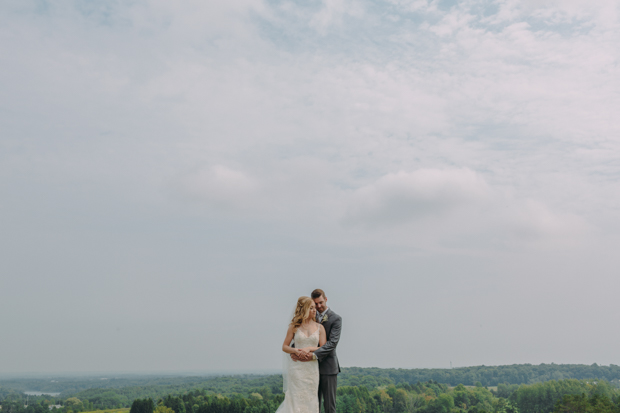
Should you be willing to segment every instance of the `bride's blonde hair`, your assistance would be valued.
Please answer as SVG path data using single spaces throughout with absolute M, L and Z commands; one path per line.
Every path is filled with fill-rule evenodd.
M 298 330 L 297 329 L 309 316 L 311 305 L 315 302 L 311 298 L 306 296 L 303 296 L 298 299 L 297 304 L 293 318 L 290 324 L 293 326 L 294 331 Z

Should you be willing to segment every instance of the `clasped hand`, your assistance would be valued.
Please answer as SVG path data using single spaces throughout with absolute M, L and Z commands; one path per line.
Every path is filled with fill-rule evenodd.
M 294 361 L 300 361 L 304 362 L 306 361 L 310 361 L 313 359 L 312 354 L 312 352 L 308 351 L 305 349 L 296 349 L 295 353 L 291 353 L 291 359 Z

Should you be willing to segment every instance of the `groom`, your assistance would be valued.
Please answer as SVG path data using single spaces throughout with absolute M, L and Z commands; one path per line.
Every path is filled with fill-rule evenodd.
M 317 322 L 321 323 L 324 327 L 326 332 L 326 343 L 310 356 L 301 358 L 293 354 L 291 356 L 294 361 L 309 361 L 315 359 L 319 360 L 319 367 L 320 377 L 318 395 L 320 405 L 322 398 L 324 401 L 324 409 L 325 413 L 336 413 L 336 397 L 337 375 L 340 371 L 339 364 L 336 353 L 336 348 L 340 338 L 342 322 L 341 317 L 332 311 L 327 305 L 327 299 L 323 290 L 317 288 L 310 294 L 315 303 L 317 314 Z

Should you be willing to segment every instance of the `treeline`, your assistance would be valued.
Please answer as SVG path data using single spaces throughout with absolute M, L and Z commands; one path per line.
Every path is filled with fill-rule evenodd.
M 129 387 L 183 387 L 186 389 L 199 387 L 201 383 L 212 380 L 216 380 L 222 375 L 184 376 L 123 375 L 116 377 L 87 376 L 79 377 L 67 377 L 63 376 L 59 377 L 54 376 L 33 378 L 7 378 L 0 380 L 0 389 L 5 388 L 23 392 L 26 391 L 33 391 L 57 393 L 61 393 L 66 396 L 76 393 L 83 390 L 94 388 L 109 389 L 117 389 Z M 238 375 L 241 379 L 246 378 L 257 377 L 250 375 Z
M 478 366 L 449 369 L 398 369 L 364 368 L 353 367 L 343 369 L 342 378 L 350 385 L 366 385 L 363 381 L 368 381 L 370 376 L 376 378 L 378 384 L 384 384 L 388 381 L 395 384 L 425 382 L 430 380 L 455 386 L 459 384 L 472 385 L 478 382 L 485 386 L 496 386 L 501 383 L 516 384 L 528 384 L 553 380 L 578 379 L 603 379 L 611 382 L 618 383 L 620 379 L 620 365 L 600 366 L 596 364 L 588 365 L 562 364 L 542 364 L 538 365 L 524 364 L 519 365 L 492 366 Z
M 620 391 L 606 381 L 569 379 L 524 385 L 500 384 L 495 388 L 488 389 L 479 383 L 475 386 L 458 385 L 453 387 L 433 381 L 412 384 L 404 383 L 384 385 L 373 388 L 365 386 L 340 386 L 337 391 L 337 413 L 344 413 L 620 413 Z M 280 392 L 273 392 L 271 387 L 264 385 L 247 392 L 223 394 L 204 389 L 193 390 L 177 395 L 169 394 L 158 398 L 142 397 L 129 402 L 111 407 L 131 407 L 131 413 L 275 413 L 285 396 Z M 49 413 L 48 406 L 56 401 L 42 396 L 29 398 L 28 405 L 24 405 L 24 399 L 18 398 L 13 394 L 0 402 L 2 413 Z M 56 413 L 75 413 L 97 409 L 95 399 L 81 399 L 73 397 L 60 401 L 61 407 Z
M 19 393 L 15 392 L 4 395 L 6 396 L 0 401 L 0 405 L 2 413 L 50 413 L 49 406 L 60 402 L 52 398 L 47 398 L 40 396 L 32 396 L 26 397 Z
M 338 379 L 345 385 L 362 385 L 372 388 L 380 385 L 406 383 L 412 384 L 431 380 L 455 386 L 459 384 L 474 385 L 477 381 L 486 386 L 495 386 L 500 383 L 519 384 L 528 384 L 553 380 L 576 379 L 604 379 L 610 382 L 620 382 L 620 366 L 615 365 L 603 366 L 596 365 L 552 364 L 534 365 L 528 364 L 497 366 L 478 366 L 449 369 L 394 369 L 346 367 Z M 187 391 L 197 388 L 208 388 L 215 389 L 219 392 L 226 392 L 228 387 L 255 387 L 254 381 L 261 381 L 265 377 L 271 377 L 269 381 L 281 380 L 280 375 L 196 376 L 192 377 L 170 376 L 163 377 L 130 375 L 106 378 L 98 377 L 57 377 L 4 379 L 0 380 L 0 399 L 2 389 L 12 389 L 18 391 L 34 390 L 44 392 L 57 392 L 66 397 L 88 389 L 161 388 L 163 392 L 169 393 Z
M 538 365 L 484 366 L 450 369 L 406 369 L 344 368 L 338 380 L 340 389 L 365 389 L 374 401 L 382 390 L 391 397 L 389 389 L 404 390 L 411 396 L 422 382 L 426 388 L 432 388 L 435 396 L 424 397 L 438 397 L 442 394 L 451 395 L 457 409 L 461 400 L 453 393 L 459 384 L 482 389 L 496 399 L 503 399 L 519 409 L 521 413 L 549 413 L 564 395 L 585 394 L 589 397 L 592 393 L 590 386 L 600 389 L 606 388 L 605 395 L 613 404 L 617 398 L 615 387 L 619 385 L 620 367 L 614 365 L 600 366 L 542 364 Z M 245 375 L 220 377 L 132 377 L 120 379 L 101 380 L 87 379 L 83 383 L 74 378 L 61 385 L 66 389 L 77 388 L 81 390 L 71 392 L 66 390 L 57 397 L 45 396 L 26 396 L 12 387 L 18 386 L 23 389 L 41 391 L 41 387 L 34 387 L 38 382 L 32 379 L 1 381 L 0 398 L 3 413 L 37 413 L 51 405 L 60 405 L 64 411 L 79 412 L 108 409 L 125 408 L 131 406 L 134 400 L 147 398 L 156 402 L 171 397 L 184 397 L 197 391 L 201 392 L 197 397 L 214 397 L 232 400 L 244 400 L 252 406 L 272 400 L 282 395 L 282 375 Z M 358 401 L 362 406 L 370 406 L 368 412 L 376 413 L 371 401 Z M 345 413 L 365 413 L 357 408 L 351 411 L 341 405 L 340 410 Z M 45 383 L 57 384 L 56 380 L 44 379 Z M 500 412 L 487 407 L 483 408 L 487 412 Z M 258 403 L 256 395 L 261 395 L 263 402 Z M 94 387 L 82 389 L 90 383 Z M 381 413 L 395 413 L 382 409 Z M 268 412 L 269 407 L 259 407 Z M 186 408 L 186 412 L 197 413 Z M 489 390 L 483 387 L 496 387 Z
M 212 394 L 206 391 L 196 390 L 180 396 L 167 396 L 159 400 L 155 403 L 152 399 L 138 399 L 133 402 L 130 413 L 274 413 L 282 402 L 284 398 L 284 394 L 274 395 L 265 388 L 263 393 L 253 393 L 246 397 L 239 395 L 234 395 L 230 397 Z
M 5 387 L 0 386 L 0 400 L 4 400 L 8 397 L 16 397 L 14 396 L 21 397 L 22 393 L 11 388 Z
M 477 383 L 487 386 L 496 386 L 501 383 L 514 384 L 529 384 L 554 380 L 576 379 L 583 380 L 603 379 L 615 384 L 620 384 L 620 367 L 615 365 L 606 366 L 590 365 L 524 364 L 504 366 L 479 366 L 450 369 L 410 369 L 344 368 L 339 377 L 339 386 L 364 386 L 370 389 L 385 385 L 405 383 L 412 384 L 433 381 L 454 386 L 461 384 L 473 386 Z M 223 394 L 241 393 L 246 395 L 263 386 L 269 386 L 274 394 L 280 392 L 282 381 L 281 374 L 261 376 L 257 375 L 215 377 L 172 377 L 155 379 L 151 378 L 140 383 L 140 379 L 127 380 L 112 380 L 105 386 L 96 391 L 90 389 L 74 392 L 64 391 L 61 396 L 89 397 L 100 395 L 103 400 L 116 397 L 121 403 L 141 397 L 148 397 L 155 399 L 167 394 L 179 394 L 194 389 L 203 389 Z
M 264 394 L 268 392 L 275 394 L 282 393 L 282 375 L 272 375 L 270 376 L 236 376 L 212 378 L 193 385 L 188 383 L 156 386 L 133 386 L 117 389 L 99 388 L 84 390 L 70 395 L 81 400 L 86 400 L 97 408 L 106 409 L 121 407 L 129 407 L 134 400 L 140 398 L 146 398 L 157 400 L 168 395 L 180 395 L 191 391 L 197 388 L 212 394 L 232 395 L 236 394 L 244 396 L 248 396 L 253 393 Z
M 269 386 L 274 394 L 278 393 L 282 383 L 281 375 L 256 375 L 180 377 L 176 376 L 159 377 L 149 376 L 127 376 L 105 378 L 97 377 L 62 377 L 7 379 L 0 380 L 0 401 L 12 390 L 22 392 L 28 390 L 46 392 L 60 392 L 61 398 L 74 397 L 81 399 L 98 399 L 93 403 L 115 408 L 119 403 L 124 406 L 136 399 L 146 397 L 158 399 L 167 394 L 180 394 L 195 389 L 203 389 L 226 395 L 234 393 L 247 394 L 262 386 Z M 339 386 L 363 386 L 370 389 L 391 384 L 427 382 L 431 380 L 453 386 L 460 384 L 471 385 L 496 386 L 501 383 L 516 384 L 529 384 L 554 380 L 577 379 L 603 379 L 615 384 L 620 384 L 620 367 L 615 365 L 605 366 L 594 365 L 543 364 L 537 365 L 524 364 L 520 365 L 463 367 L 451 369 L 393 369 L 346 367 L 339 377 Z
M 362 387 L 342 387 L 338 389 L 337 413 L 552 413 L 620 413 L 620 391 L 613 387 L 607 381 L 565 380 L 517 386 L 506 384 L 499 385 L 497 390 L 490 390 L 480 385 L 473 387 L 467 387 L 461 384 L 453 387 L 431 381 L 423 384 L 419 383 L 413 385 L 402 383 L 372 390 Z
M 461 384 L 452 387 L 432 381 L 412 385 L 403 383 L 396 385 L 383 386 L 371 390 L 364 386 L 342 386 L 337 389 L 337 413 L 344 413 L 605 413 L 620 413 L 620 392 L 605 381 L 593 381 L 569 379 L 528 385 L 514 386 L 507 384 L 500 385 L 497 390 L 490 390 L 482 386 L 468 387 Z M 155 402 L 151 399 L 139 399 L 134 401 L 130 413 L 274 413 L 283 400 L 283 394 L 273 395 L 267 388 L 261 393 L 253 393 L 248 396 L 236 395 L 224 396 L 220 394 L 215 395 L 205 391 L 195 391 L 179 396 L 167 396 Z M 502 391 L 506 397 L 501 396 Z
M 549 412 L 553 411 L 557 404 L 566 396 L 582 395 L 607 400 L 615 405 L 620 404 L 620 390 L 612 386 L 606 381 L 568 379 L 570 380 L 551 381 L 529 385 L 514 386 L 508 385 L 499 385 L 496 393 L 498 397 L 504 396 L 518 407 L 521 413 L 532 413 Z

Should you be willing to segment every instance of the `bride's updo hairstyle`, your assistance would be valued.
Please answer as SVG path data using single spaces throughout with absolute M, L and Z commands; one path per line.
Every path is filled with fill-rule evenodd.
M 311 298 L 306 296 L 303 296 L 298 299 L 297 304 L 293 318 L 291 324 L 293 328 L 295 332 L 297 329 L 309 316 L 311 305 L 315 302 Z

